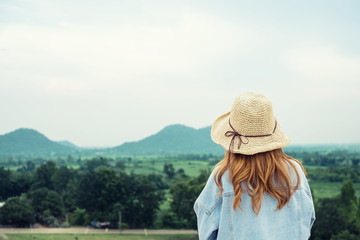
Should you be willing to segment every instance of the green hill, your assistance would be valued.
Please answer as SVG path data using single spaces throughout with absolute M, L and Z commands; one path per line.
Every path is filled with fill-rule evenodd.
M 196 129 L 179 124 L 175 124 L 166 127 L 159 132 L 155 134 L 138 141 L 125 143 L 119 146 L 112 148 L 111 151 L 115 153 L 130 154 L 175 154 L 182 153 L 180 154 L 195 153 L 221 153 L 225 151 L 219 146 L 212 142 L 210 135 L 210 127 Z
M 52 141 L 42 134 L 35 130 L 26 128 L 21 128 L 6 134 L 0 136 L 0 155 L 3 156 L 55 156 L 69 154 L 74 152 L 75 148 L 62 144 Z
M 9 133 L 0 136 L 0 157 L 4 158 L 12 156 L 35 157 L 48 157 L 65 156 L 69 154 L 87 156 L 95 156 L 99 151 L 104 155 L 141 154 L 182 154 L 203 153 L 222 154 L 225 150 L 218 145 L 212 142 L 210 135 L 211 128 L 210 126 L 198 129 L 193 128 L 179 124 L 175 124 L 166 127 L 157 133 L 138 141 L 128 142 L 121 145 L 109 148 L 81 148 L 67 141 L 56 142 L 49 139 L 44 135 L 33 129 L 21 128 Z M 291 145 L 284 150 L 294 152 L 304 151 L 307 152 L 326 152 L 332 150 L 346 150 L 352 152 L 359 152 L 360 144 L 314 144 L 310 145 Z
M 79 149 L 77 150 L 81 149 L 81 148 L 74 144 L 66 140 L 62 141 L 57 141 L 57 143 L 61 144 L 61 145 L 69 147 L 73 149 Z
M 95 149 L 81 148 L 67 141 L 62 141 L 56 142 L 49 139 L 44 135 L 33 129 L 21 128 L 9 133 L 0 136 L 0 157 L 16 156 L 33 157 L 65 156 L 69 154 L 80 153 L 83 155 L 94 155 L 99 151 L 106 155 L 109 154 L 177 154 L 200 153 L 223 153 L 224 151 L 221 147 L 213 143 L 210 136 L 210 127 L 196 129 L 182 125 L 178 124 L 167 126 L 159 132 L 136 142 L 128 142 L 118 146 L 110 148 L 101 148 Z

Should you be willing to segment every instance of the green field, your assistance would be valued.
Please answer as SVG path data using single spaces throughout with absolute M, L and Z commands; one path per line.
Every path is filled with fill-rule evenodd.
M 125 171 L 128 173 L 133 172 L 139 174 L 149 174 L 153 173 L 158 174 L 163 174 L 163 170 L 165 162 L 166 163 L 172 163 L 176 171 L 180 169 L 183 169 L 187 175 L 192 176 L 198 176 L 201 169 L 212 169 L 214 165 L 208 165 L 210 164 L 206 161 L 189 160 L 177 161 L 167 161 L 166 159 L 164 159 L 154 161 L 144 160 L 131 163 L 127 163 Z
M 197 235 L 146 235 L 148 236 L 142 235 L 138 235 L 130 234 L 126 235 L 108 234 L 6 234 L 10 240 L 196 240 L 198 239 Z
M 315 199 L 322 198 L 331 198 L 336 196 L 340 194 L 340 191 L 342 184 L 341 182 L 310 182 L 310 185 L 313 190 L 313 192 Z M 360 184 L 356 183 L 354 184 L 353 184 L 355 191 L 356 196 L 359 197 L 360 197 Z

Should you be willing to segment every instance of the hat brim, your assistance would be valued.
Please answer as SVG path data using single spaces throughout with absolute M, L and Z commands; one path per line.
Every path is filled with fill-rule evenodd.
M 249 138 L 242 137 L 243 141 L 241 144 L 240 148 L 238 148 L 239 141 L 240 141 L 238 137 L 235 137 L 233 147 L 230 151 L 234 153 L 238 153 L 246 155 L 253 155 L 257 153 L 270 151 L 276 149 L 286 147 L 290 143 L 291 139 L 286 136 L 281 129 L 278 122 L 275 131 L 272 135 L 264 137 L 247 137 Z M 224 135 L 228 131 L 233 131 L 229 124 L 230 112 L 229 112 L 222 115 L 215 120 L 212 126 L 211 133 L 211 137 L 214 142 L 222 146 L 224 149 L 229 150 L 230 145 L 232 138 Z

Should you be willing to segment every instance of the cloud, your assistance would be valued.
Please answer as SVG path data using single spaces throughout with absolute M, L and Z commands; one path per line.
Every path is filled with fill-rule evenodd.
M 66 79 L 67 75 L 78 76 L 72 80 L 76 86 L 77 81 L 81 82 L 85 77 L 88 85 L 99 88 L 98 81 L 107 82 L 114 86 L 124 87 L 132 81 L 146 82 L 150 79 L 163 76 L 169 77 L 182 76 L 184 80 L 194 78 L 200 78 L 207 68 L 214 63 L 213 59 L 247 50 L 252 43 L 252 38 L 257 37 L 255 33 L 245 27 L 234 25 L 209 14 L 197 13 L 185 13 L 178 16 L 176 23 L 169 25 L 144 25 L 122 24 L 117 27 L 105 27 L 80 25 L 65 21 L 60 21 L 57 28 L 52 27 L 18 24 L 4 25 L 0 31 L 0 48 L 8 50 L 6 54 L 0 56 L 0 63 L 15 65 L 20 69 L 44 76 L 48 76 L 50 82 L 53 77 Z M 44 83 L 47 90 L 56 89 L 50 87 L 48 83 Z
M 309 126 L 325 126 L 319 121 L 337 111 L 336 116 L 327 117 L 330 126 L 341 118 L 356 121 L 359 98 L 359 67 L 358 43 L 351 44 L 349 32 L 351 25 L 342 23 L 340 17 L 332 19 L 340 24 L 327 28 L 316 21 L 324 16 L 314 7 L 314 17 L 304 22 L 300 10 L 291 7 L 297 14 L 291 18 L 287 14 L 285 23 L 279 9 L 261 14 L 247 4 L 239 3 L 239 9 L 222 4 L 208 5 L 186 2 L 155 4 L 151 2 L 114 1 L 106 4 L 95 2 L 87 4 L 71 1 L 23 1 L 17 2 L 9 1 L 5 20 L 0 25 L 0 96 L 3 115 L 12 117 L 3 119 L 2 127 L 11 130 L 20 126 L 28 126 L 71 140 L 70 133 L 77 142 L 88 145 L 119 144 L 123 141 L 140 139 L 159 130 L 167 124 L 181 123 L 197 127 L 208 125 L 219 115 L 227 111 L 236 95 L 245 91 L 254 91 L 263 93 L 273 101 L 282 125 L 293 130 L 295 135 L 301 136 L 305 120 Z M 357 124 L 349 121 L 347 128 L 353 128 Z M 304 10 L 310 8 L 304 5 Z
M 357 81 L 360 77 L 360 58 L 352 56 L 346 55 L 337 49 L 329 47 L 316 47 L 318 48 L 295 49 L 285 53 L 284 60 L 290 69 L 306 77 L 319 81 L 323 81 L 328 83 L 332 81 L 337 83 L 340 79 L 343 82 L 352 82 Z
M 63 95 L 77 95 L 79 94 L 88 96 L 92 96 L 93 89 L 90 89 L 86 81 L 79 81 L 75 79 L 71 78 L 64 78 L 54 77 L 46 80 L 43 86 L 43 89 L 47 92 L 52 94 Z

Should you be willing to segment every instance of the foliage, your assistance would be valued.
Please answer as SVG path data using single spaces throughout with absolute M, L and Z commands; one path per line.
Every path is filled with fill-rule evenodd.
M 286 154 L 287 154 L 301 160 L 305 165 L 318 166 L 357 166 L 360 161 L 359 149 L 359 145 L 353 144 L 355 145 L 333 146 L 323 146 L 323 147 L 315 145 L 309 148 L 303 148 L 305 149 L 297 148 L 299 149 L 293 148 L 285 149 Z
M 124 161 L 117 161 L 115 165 L 116 168 L 123 170 L 125 170 L 126 166 L 126 165 Z
M 152 182 L 145 176 L 133 174 L 129 176 L 130 187 L 126 189 L 127 197 L 124 206 L 125 211 L 124 214 L 124 221 L 128 223 L 132 227 L 146 227 L 151 226 L 153 221 L 154 221 L 156 212 L 159 208 L 160 202 L 164 200 L 163 192 L 157 190 L 156 185 Z M 138 214 L 134 214 L 135 211 Z
M 4 206 L 0 208 L 0 222 L 5 225 L 14 225 L 19 227 L 30 226 L 28 225 L 35 222 L 34 215 L 34 211 L 27 201 L 22 199 L 19 197 L 12 197 L 14 198 L 10 198 L 6 201 Z
M 172 219 L 180 225 L 179 227 L 191 228 L 196 229 L 196 217 L 193 211 L 193 206 L 196 199 L 200 193 L 204 186 L 207 179 L 210 174 L 210 172 L 206 170 L 203 170 L 198 177 L 176 182 L 171 186 L 170 190 L 171 196 L 172 194 L 171 211 L 176 215 L 170 215 L 172 214 L 165 215 L 164 221 L 171 226 L 175 224 L 168 222 Z
M 70 216 L 69 220 L 71 224 L 72 225 L 85 226 L 89 224 L 90 223 L 90 219 L 88 214 L 87 214 L 85 209 L 76 208 L 74 212 Z
M 355 195 L 355 191 L 353 187 L 353 183 L 349 180 L 345 181 L 344 181 L 342 186 L 341 189 L 338 208 L 340 214 L 341 214 L 344 220 L 345 218 L 347 222 L 355 221 L 356 219 L 357 200 Z
M 36 220 L 46 224 L 62 225 L 59 220 L 64 219 L 65 213 L 69 213 L 69 220 L 72 225 L 88 225 L 92 220 L 103 221 L 111 221 L 116 225 L 121 211 L 123 224 L 133 228 L 137 227 L 180 228 L 196 228 L 196 217 L 193 211 L 193 204 L 203 187 L 211 172 L 206 168 L 215 164 L 223 156 L 208 154 L 175 154 L 177 155 L 145 156 L 114 156 L 114 158 L 97 157 L 86 161 L 80 158 L 76 159 L 70 156 L 49 161 L 41 158 L 17 160 L 9 158 L 6 162 L 19 168 L 10 170 L 0 166 L 0 196 L 4 200 L 10 200 L 14 196 L 27 196 L 28 200 L 23 197 L 16 197 L 29 204 L 28 208 L 35 213 Z M 313 229 L 311 239 L 358 239 L 360 226 L 360 202 L 357 198 L 355 192 L 359 193 L 359 186 L 355 184 L 360 182 L 360 167 L 356 161 L 359 156 L 349 151 L 341 151 L 307 152 L 298 152 L 296 157 L 311 165 L 306 167 L 309 179 L 315 195 L 316 219 Z M 328 198 L 322 198 L 326 195 L 334 196 L 339 193 L 336 197 Z M 318 195 L 319 189 L 328 191 L 320 193 L 325 195 Z M 198 169 L 206 169 L 201 171 L 199 176 Z M 63 166 L 71 162 L 70 166 Z
M 169 179 L 172 179 L 175 175 L 175 171 L 173 165 L 174 164 L 169 163 L 165 163 L 164 168 L 164 170 L 163 170 L 165 174 L 166 174 Z
M 109 211 L 112 205 L 116 202 L 122 197 L 123 187 L 124 183 L 120 182 L 116 175 L 115 171 L 107 168 L 101 168 L 95 171 L 88 172 L 80 178 L 79 183 L 77 189 L 77 203 L 80 208 L 83 208 L 91 212 L 100 211 L 100 212 Z
M 310 168 L 307 170 L 309 178 L 314 181 L 333 182 L 342 182 L 349 179 L 353 182 L 357 183 L 360 182 L 360 166 L 341 166 L 335 167 L 332 165 L 330 165 L 325 168 Z
M 61 217 L 64 216 L 64 208 L 61 197 L 54 191 L 43 187 L 29 192 L 27 197 L 31 200 L 31 204 L 37 216 L 37 220 L 41 222 L 46 222 L 46 219 L 51 216 L 57 217 Z
M 80 169 L 82 170 L 93 171 L 97 168 L 100 167 L 108 167 L 110 166 L 109 159 L 101 157 L 99 158 L 94 158 L 90 160 L 87 160 L 84 165 L 82 165 Z
M 354 190 L 352 182 L 348 180 L 343 182 L 340 195 L 334 198 L 329 198 L 319 199 L 316 205 L 316 220 L 312 229 L 312 235 L 310 239 L 320 240 L 324 239 L 359 239 L 356 237 L 360 234 L 360 230 L 358 227 L 360 220 L 356 215 L 357 211 L 357 201 Z
M 11 197 L 11 187 L 10 178 L 11 172 L 8 170 L 4 169 L 4 167 L 0 167 L 0 201 L 3 200 L 7 199 L 10 195 Z
M 21 195 L 21 194 L 29 191 L 33 182 L 33 175 L 27 172 L 23 173 L 13 171 L 10 177 L 10 186 L 11 188 L 8 193 L 11 196 L 17 196 Z
M 326 198 L 319 200 L 317 205 L 316 212 L 316 220 L 313 226 L 312 230 L 311 239 L 330 239 L 332 235 L 338 234 L 340 231 L 346 227 L 345 223 L 342 218 L 337 209 L 337 205 L 338 203 L 337 199 L 330 199 Z
M 76 208 L 76 197 L 77 187 L 76 189 L 77 183 L 77 179 L 72 179 L 74 180 L 69 181 L 66 187 L 63 191 L 61 195 L 62 200 L 64 205 L 64 208 L 65 212 L 73 212 Z
M 360 238 L 360 237 L 356 236 L 357 235 L 352 234 L 347 230 L 345 230 L 337 234 L 332 236 L 330 240 L 359 240 Z
M 34 176 L 34 181 L 33 186 L 32 184 L 33 189 L 41 188 L 44 187 L 51 190 L 54 190 L 54 184 L 52 178 L 53 174 L 54 175 L 56 168 L 56 163 L 52 161 L 49 161 L 41 165 L 37 168 L 36 169 Z
M 112 240 L 198 240 L 197 234 L 151 234 L 147 235 L 141 234 L 30 234 L 32 235 L 26 234 L 5 234 L 12 240 L 27 240 L 31 239 L 42 240 L 72 240 L 76 239 L 81 240 L 97 240 L 101 239 Z
M 66 167 L 59 167 L 61 168 L 56 168 L 51 177 L 51 181 L 53 182 L 54 189 L 57 193 L 61 195 L 65 189 L 66 189 L 69 182 L 75 179 L 75 173 L 73 170 Z

